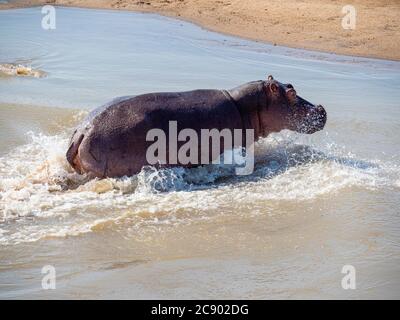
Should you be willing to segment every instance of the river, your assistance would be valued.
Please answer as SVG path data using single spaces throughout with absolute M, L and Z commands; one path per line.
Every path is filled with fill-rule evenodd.
M 351 57 L 293 49 L 244 40 L 211 32 L 189 23 L 156 15 L 117 11 L 56 7 L 56 30 L 46 30 L 41 27 L 42 14 L 39 7 L 0 11 L 0 63 L 20 63 L 45 72 L 45 77 L 0 76 L 0 299 L 101 298 L 172 299 L 195 298 L 208 299 L 327 298 L 400 298 L 400 154 L 400 62 Z M 88 180 L 72 171 L 65 158 L 68 140 L 74 127 L 92 109 L 116 97 L 158 91 L 179 91 L 197 88 L 231 88 L 248 81 L 262 79 L 271 74 L 279 81 L 292 83 L 301 96 L 314 103 L 322 103 L 329 114 L 325 130 L 312 135 L 304 135 L 287 131 L 271 135 L 257 144 L 255 172 L 249 176 L 237 176 L 223 166 L 211 166 L 189 169 L 144 170 L 134 177 L 116 179 Z M 49 265 L 56 269 L 56 290 L 42 290 L 42 268 Z M 342 288 L 342 267 L 352 265 L 356 271 L 356 290 Z

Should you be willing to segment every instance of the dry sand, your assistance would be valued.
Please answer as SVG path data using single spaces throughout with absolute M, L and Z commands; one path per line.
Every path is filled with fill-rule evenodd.
M 400 0 L 290 0 L 280 1 L 258 0 L 139 0 L 57 0 L 53 1 L 35 0 L 12 0 L 8 3 L 0 4 L 0 8 L 7 8 L 40 5 L 46 3 L 59 5 L 95 8 L 103 8 L 153 12 L 190 21 L 212 30 L 255 40 L 260 40 L 279 45 L 350 55 L 400 60 Z M 346 30 L 342 28 L 342 6 L 352 4 L 356 9 L 356 28 L 352 30 Z

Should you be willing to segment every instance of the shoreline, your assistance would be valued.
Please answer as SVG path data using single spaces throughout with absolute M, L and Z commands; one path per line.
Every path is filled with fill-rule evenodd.
M 392 37 L 400 38 L 400 25 L 384 15 L 380 15 L 372 25 L 379 23 L 383 24 L 390 21 L 389 28 L 386 23 L 384 27 L 387 33 L 375 28 L 372 34 L 362 30 L 345 30 L 341 28 L 341 16 L 338 15 L 334 26 L 317 31 L 319 35 L 308 35 L 309 27 L 300 29 L 301 21 L 292 20 L 299 16 L 285 18 L 282 14 L 289 8 L 294 9 L 295 4 L 294 0 L 290 0 L 286 5 L 279 4 L 281 11 L 277 21 L 265 19 L 264 14 L 250 16 L 253 22 L 246 23 L 240 15 L 234 18 L 231 12 L 221 16 L 221 4 L 240 6 L 239 2 L 199 0 L 194 4 L 198 6 L 187 10 L 186 6 L 193 4 L 193 0 L 154 0 L 142 1 L 120 0 L 91 0 L 87 1 L 77 0 L 15 0 L 8 3 L 0 3 L 0 10 L 42 6 L 48 4 L 57 6 L 128 11 L 144 13 L 153 13 L 191 23 L 210 31 L 276 46 L 313 51 L 320 53 L 334 54 L 352 57 L 369 58 L 393 61 L 400 61 L 400 42 Z M 368 7 L 374 12 L 379 9 L 386 11 L 392 11 L 392 15 L 400 21 L 400 3 L 381 7 Z M 328 2 L 328 0 L 304 0 L 300 3 L 308 6 Z M 219 11 L 213 16 L 205 14 L 198 8 L 215 3 L 210 8 L 211 12 Z M 258 8 L 262 3 L 258 0 L 249 0 L 250 8 Z M 333 0 L 335 8 L 342 8 L 342 0 Z M 368 3 L 380 3 L 384 0 L 372 0 Z M 356 8 L 359 0 L 354 0 Z M 264 32 L 268 28 L 275 31 Z M 292 37 L 293 29 L 298 29 Z M 258 21 L 259 17 L 266 20 Z M 365 26 L 358 28 L 365 29 Z M 278 37 L 274 34 L 278 32 Z M 246 15 L 246 11 L 242 15 Z

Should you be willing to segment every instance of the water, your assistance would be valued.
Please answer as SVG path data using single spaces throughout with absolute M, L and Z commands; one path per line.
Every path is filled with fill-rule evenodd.
M 0 298 L 368 298 L 400 298 L 399 216 L 400 162 L 399 153 L 400 107 L 400 63 L 340 56 L 276 47 L 217 34 L 187 23 L 155 15 L 101 10 L 89 10 L 57 7 L 57 29 L 48 31 L 41 29 L 41 8 L 0 11 L 0 63 L 21 63 L 46 73 L 45 78 L 0 76 Z M 293 83 L 299 94 L 311 102 L 324 104 L 329 114 L 326 130 L 310 136 L 285 131 L 262 140 L 256 146 L 256 166 L 253 176 L 236 177 L 230 168 L 217 166 L 189 169 L 156 170 L 148 167 L 135 177 L 119 179 L 89 180 L 73 172 L 65 160 L 67 142 L 74 126 L 82 120 L 89 110 L 115 97 L 155 91 L 172 91 L 199 88 L 229 88 L 248 81 L 264 78 L 269 73 L 280 81 Z M 55 266 L 57 274 L 57 289 L 46 291 L 41 288 L 41 268 L 46 265 Z M 342 290 L 342 267 L 347 263 L 356 267 L 357 290 Z

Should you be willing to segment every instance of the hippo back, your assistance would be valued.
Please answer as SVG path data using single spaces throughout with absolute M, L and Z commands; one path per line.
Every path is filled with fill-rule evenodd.
M 131 97 L 122 97 L 98 108 L 89 114 L 86 120 L 75 135 L 81 138 L 79 149 L 79 158 L 84 172 L 92 172 L 97 177 L 130 175 L 139 171 L 141 167 L 148 164 L 146 158 L 146 151 L 153 142 L 146 140 L 147 133 L 152 129 L 160 129 L 165 132 L 168 139 L 170 121 L 176 121 L 178 133 L 181 129 L 189 128 L 195 130 L 200 137 L 201 129 L 241 129 L 242 125 L 241 118 L 235 103 L 227 91 L 215 90 L 196 90 L 192 91 L 168 93 L 152 93 Z M 72 164 L 70 159 L 76 155 L 69 155 L 68 161 Z M 74 136 L 71 140 L 72 145 L 74 141 Z M 183 143 L 178 142 L 178 147 Z

